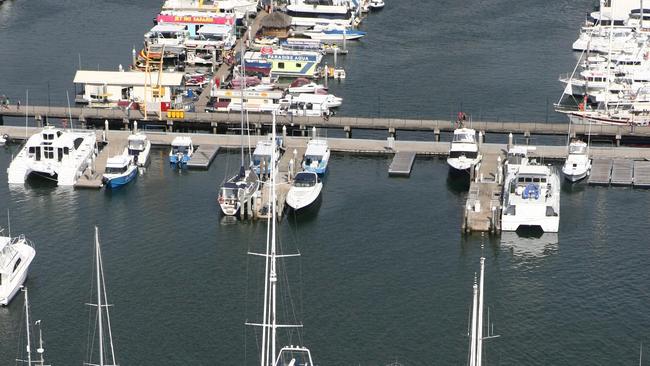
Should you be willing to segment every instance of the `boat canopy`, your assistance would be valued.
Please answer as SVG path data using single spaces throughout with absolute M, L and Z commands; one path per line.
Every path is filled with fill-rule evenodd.
M 453 140 L 453 142 L 466 143 L 474 143 L 476 142 L 475 131 L 472 129 L 462 128 L 464 129 L 458 129 L 454 131 Z
M 178 136 L 177 138 L 176 136 L 172 142 L 172 145 L 173 147 L 182 146 L 188 147 L 192 145 L 192 141 L 190 137 L 186 136 Z
M 179 32 L 183 32 L 187 29 L 185 25 L 175 24 L 158 24 L 151 29 L 151 32 L 170 33 Z
M 262 140 L 264 141 L 259 141 L 256 146 L 256 148 L 253 153 L 254 156 L 268 156 L 270 157 L 272 153 L 273 141 L 269 140 Z
M 231 25 L 215 24 L 209 24 L 201 27 L 197 32 L 198 34 L 211 35 L 227 35 L 231 33 L 232 33 L 233 28 Z
M 294 186 L 299 187 L 310 187 L 315 185 L 318 181 L 318 177 L 316 173 L 310 172 L 299 172 L 294 178 Z
M 328 150 L 328 146 L 326 140 L 311 140 L 308 144 L 305 154 L 305 158 L 310 157 L 314 160 L 319 160 L 326 154 Z
M 119 155 L 117 156 L 111 157 L 107 159 L 106 167 L 109 168 L 122 168 L 128 165 L 131 159 L 129 155 Z

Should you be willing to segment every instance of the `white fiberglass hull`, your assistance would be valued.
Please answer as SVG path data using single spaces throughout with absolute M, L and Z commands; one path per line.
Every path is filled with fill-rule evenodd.
M 459 158 L 448 158 L 447 161 L 449 167 L 455 170 L 460 171 L 468 171 L 475 165 L 479 162 L 480 162 L 480 159 L 467 159 L 463 157 Z
M 286 202 L 289 207 L 296 211 L 302 209 L 306 208 L 312 205 L 319 197 L 321 193 L 323 184 L 320 182 L 311 187 L 292 187 L 289 191 L 287 195 Z
M 521 227 L 539 226 L 544 232 L 553 233 L 557 233 L 559 230 L 559 216 L 547 217 L 528 217 L 520 215 L 516 216 L 502 216 L 502 231 L 516 231 Z
M 11 244 L 18 253 L 21 261 L 17 269 L 11 274 L 2 274 L 2 276 L 8 276 L 8 278 L 3 278 L 3 282 L 0 288 L 0 305 L 4 306 L 8 305 L 24 283 L 28 274 L 29 268 L 35 256 L 35 250 L 23 239 L 15 244 Z

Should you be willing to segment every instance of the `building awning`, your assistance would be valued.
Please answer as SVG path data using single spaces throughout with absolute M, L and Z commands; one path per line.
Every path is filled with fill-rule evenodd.
M 144 86 L 146 82 L 152 85 L 158 85 L 158 72 L 154 72 L 150 73 L 150 80 L 147 80 L 146 73 L 134 71 L 130 72 L 110 71 L 98 71 L 80 70 L 76 72 L 73 82 L 77 84 L 116 85 L 125 86 Z M 183 73 L 169 72 L 163 72 L 161 75 L 160 85 L 165 86 L 181 86 L 183 81 Z

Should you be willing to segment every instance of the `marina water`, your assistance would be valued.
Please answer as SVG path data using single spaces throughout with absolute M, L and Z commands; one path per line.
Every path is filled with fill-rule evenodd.
M 468 348 L 467 327 L 473 279 L 481 254 L 486 258 L 486 301 L 497 338 L 485 343 L 488 364 L 637 364 L 639 343 L 648 344 L 650 283 L 647 216 L 650 192 L 643 190 L 564 185 L 562 195 L 562 216 L 559 236 L 532 238 L 461 236 L 460 227 L 467 186 L 449 177 L 444 159 L 417 159 L 410 179 L 387 178 L 388 157 L 364 157 L 336 154 L 332 156 L 319 210 L 305 216 L 286 216 L 281 225 L 283 251 L 302 253 L 302 258 L 288 265 L 298 319 L 304 323 L 304 339 L 320 365 L 383 365 L 396 360 L 405 365 L 464 365 Z M 238 152 L 220 153 L 209 171 L 175 172 L 166 165 L 166 150 L 154 150 L 148 172 L 127 188 L 113 192 L 63 189 L 41 181 L 17 189 L 0 183 L 0 214 L 10 210 L 12 234 L 25 233 L 35 244 L 37 255 L 28 280 L 33 319 L 42 319 L 48 361 L 54 365 L 79 364 L 85 359 L 87 331 L 94 321 L 88 318 L 93 254 L 93 225 L 99 225 L 118 362 L 124 365 L 257 364 L 256 335 L 242 324 L 258 320 L 262 262 L 245 254 L 264 245 L 266 230 L 264 222 L 230 222 L 222 220 L 215 200 L 217 185 L 239 164 Z M 576 62 L 568 48 L 590 1 L 533 4 L 511 1 L 465 4 L 455 2 L 393 1 L 380 13 L 372 14 L 363 27 L 370 34 L 343 59 L 349 78 L 332 92 L 347 98 L 340 114 L 446 118 L 460 107 L 474 114 L 502 120 L 546 120 L 546 102 L 562 93 L 556 77 Z M 106 69 L 129 64 L 132 44 L 138 46 L 161 3 L 54 1 L 7 1 L 0 6 L 0 92 L 21 100 L 27 87 L 32 101 L 47 104 L 49 80 L 50 103 L 63 106 L 81 53 L 82 67 Z M 0 309 L 0 364 L 11 364 L 21 350 L 22 299 L 18 298 L 8 307 Z M 0 147 L 0 182 L 6 182 L 6 169 L 18 146 Z M 551 113 L 548 120 L 562 120 Z

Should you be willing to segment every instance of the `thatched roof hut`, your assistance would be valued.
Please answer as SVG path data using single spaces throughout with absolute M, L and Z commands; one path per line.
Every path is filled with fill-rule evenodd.
M 261 24 L 261 32 L 266 36 L 273 36 L 281 38 L 286 38 L 288 34 L 291 25 L 292 17 L 284 13 L 277 11 L 275 11 L 263 18 Z

